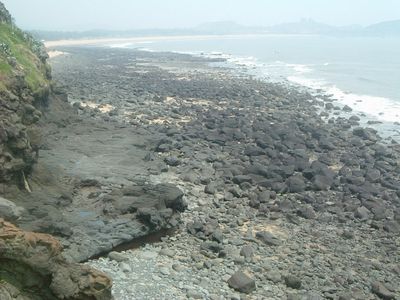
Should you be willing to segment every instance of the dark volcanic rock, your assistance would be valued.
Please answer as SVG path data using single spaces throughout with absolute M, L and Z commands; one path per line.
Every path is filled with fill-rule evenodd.
M 371 182 L 378 182 L 381 176 L 381 172 L 379 170 L 373 169 L 369 169 L 365 174 L 365 179 Z
M 277 246 L 281 244 L 280 240 L 271 233 L 266 231 L 261 231 L 263 232 L 257 232 L 256 234 L 256 238 L 263 242 L 265 244 L 269 246 Z
M 346 112 L 351 112 L 352 110 L 352 108 L 347 105 L 346 105 L 341 109 Z
M 128 187 L 123 189 L 122 192 L 124 196 L 116 198 L 114 204 L 116 209 L 122 213 L 133 212 L 140 208 L 148 208 L 152 207 L 156 209 L 162 209 L 169 208 L 180 212 L 184 211 L 187 206 L 183 198 L 183 192 L 175 186 L 171 184 L 160 184 L 156 185 L 140 185 Z
M 356 218 L 363 220 L 366 220 L 370 218 L 370 212 L 366 207 L 362 206 L 356 209 L 355 214 L 354 214 Z
M 233 182 L 237 184 L 241 184 L 245 182 L 251 183 L 252 182 L 252 178 L 250 176 L 246 175 L 238 175 L 233 177 Z
M 249 245 L 244 245 L 246 246 L 243 246 L 240 252 L 240 255 L 246 257 L 244 258 L 249 258 L 253 257 L 254 253 L 254 251 L 253 247 Z
M 395 299 L 395 295 L 387 289 L 387 288 L 383 283 L 379 282 L 374 282 L 371 287 L 371 291 L 375 294 L 380 298 L 386 300 L 390 300 Z
M 250 156 L 260 156 L 265 154 L 264 150 L 262 148 L 255 146 L 247 146 L 244 152 L 245 155 Z
M 297 214 L 301 217 L 305 218 L 306 219 L 314 219 L 316 218 L 316 214 L 312 206 L 308 205 L 306 206 L 302 206 L 297 212 Z
M 388 220 L 384 223 L 383 228 L 384 230 L 390 233 L 399 233 L 400 231 L 400 224 L 397 222 L 393 220 Z
M 333 178 L 328 176 L 320 175 L 319 174 L 315 176 L 313 180 L 313 186 L 314 190 L 320 191 L 321 190 L 329 190 L 333 183 Z
M 376 135 L 377 131 L 371 128 L 366 128 L 358 127 L 353 130 L 353 134 L 356 136 L 358 136 L 366 140 L 373 141 L 371 142 L 376 142 L 378 139 Z
M 300 289 L 302 284 L 301 279 L 300 280 L 297 276 L 291 275 L 289 275 L 285 277 L 285 282 L 288 287 L 295 289 Z
M 181 162 L 177 157 L 171 156 L 170 157 L 166 157 L 164 160 L 167 165 L 172 166 L 177 166 L 181 164 Z
M 236 273 L 232 275 L 230 279 L 228 281 L 229 286 L 234 289 L 240 292 L 245 293 L 250 293 L 256 289 L 256 287 L 255 280 L 250 277 L 243 272 L 241 271 L 237 271 Z
M 203 242 L 201 245 L 201 249 L 203 250 L 210 251 L 215 253 L 219 253 L 223 248 L 219 243 L 215 242 Z
M 288 191 L 288 192 L 293 193 L 299 193 L 304 191 L 306 187 L 306 185 L 304 179 L 301 175 L 296 175 L 287 179 L 286 183 Z

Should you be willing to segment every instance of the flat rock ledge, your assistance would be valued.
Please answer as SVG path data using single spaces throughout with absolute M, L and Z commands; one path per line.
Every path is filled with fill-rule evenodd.
M 62 247 L 58 240 L 49 235 L 45 234 L 26 232 L 9 223 L 0 218 L 0 299 L 4 300 L 9 299 L 27 300 L 34 299 L 60 299 L 103 300 L 112 299 L 111 292 L 112 280 L 103 273 L 85 265 L 67 263 L 62 254 Z

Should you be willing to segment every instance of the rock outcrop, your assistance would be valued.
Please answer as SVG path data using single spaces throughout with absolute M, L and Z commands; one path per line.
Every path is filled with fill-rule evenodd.
M 60 243 L 56 239 L 49 235 L 23 231 L 0 218 L 0 299 L 88 299 L 101 300 L 112 299 L 111 292 L 112 282 L 106 275 L 87 266 L 78 264 L 68 264 L 62 256 L 62 248 Z
M 36 161 L 40 140 L 39 131 L 35 125 L 42 115 L 40 108 L 46 101 L 50 88 L 50 67 L 46 62 L 47 56 L 44 46 L 29 35 L 16 27 L 12 22 L 12 17 L 0 1 L 0 182 L 20 181 L 24 186 L 26 175 L 30 173 L 32 166 Z M 29 185 L 24 187 L 29 189 Z

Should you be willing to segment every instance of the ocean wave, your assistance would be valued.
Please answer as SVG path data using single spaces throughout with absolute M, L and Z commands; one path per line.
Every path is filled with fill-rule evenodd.
M 347 93 L 335 86 L 327 88 L 327 92 L 333 95 L 337 99 L 343 103 L 349 106 L 355 110 L 363 112 L 371 116 L 375 117 L 379 120 L 389 122 L 395 122 L 400 120 L 400 104 L 393 100 L 388 98 L 368 95 L 363 95 L 352 93 Z
M 138 50 L 148 52 L 158 52 L 154 50 L 149 48 L 139 47 L 135 49 L 137 49 Z
M 318 90 L 324 89 L 324 86 L 327 84 L 326 81 L 325 81 L 321 79 L 319 80 L 306 78 L 304 77 L 292 76 L 288 76 L 287 79 L 289 81 L 296 84 L 309 88 L 313 89 Z
M 290 82 L 315 90 L 322 90 L 328 95 L 332 95 L 333 98 L 338 100 L 343 105 L 347 105 L 355 111 L 357 111 L 373 117 L 381 121 L 390 122 L 398 122 L 400 119 L 400 103 L 388 98 L 376 96 L 358 94 L 344 91 L 335 85 L 331 85 L 325 81 L 301 77 L 291 76 L 287 77 Z
M 287 64 L 284 66 L 292 68 L 295 72 L 302 74 L 309 73 L 313 71 L 313 68 L 312 70 L 311 65 L 299 64 Z
M 107 45 L 111 48 L 129 48 L 134 44 L 130 43 L 116 43 L 118 44 L 115 44 Z
M 135 48 L 136 45 L 149 44 L 151 44 L 155 42 L 153 41 L 137 41 L 133 42 L 119 43 L 107 45 L 108 47 L 113 48 Z

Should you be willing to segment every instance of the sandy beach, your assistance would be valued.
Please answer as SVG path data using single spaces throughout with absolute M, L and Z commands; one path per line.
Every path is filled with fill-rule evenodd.
M 102 45 L 107 44 L 139 43 L 143 43 L 155 41 L 185 41 L 208 40 L 212 40 L 235 39 L 252 38 L 266 36 L 282 36 L 277 34 L 237 34 L 233 35 L 193 35 L 171 36 L 147 36 L 141 37 L 119 38 L 110 38 L 88 39 L 63 40 L 51 41 L 44 41 L 44 43 L 47 48 L 51 48 L 63 46 Z M 290 36 L 289 34 L 284 36 Z

